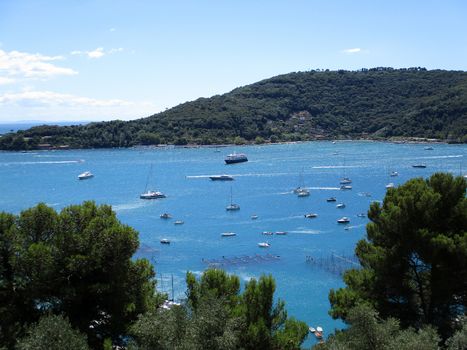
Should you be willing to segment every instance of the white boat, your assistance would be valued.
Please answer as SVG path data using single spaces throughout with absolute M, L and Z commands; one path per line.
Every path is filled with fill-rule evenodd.
M 351 179 L 347 177 L 343 177 L 340 181 L 340 184 L 344 185 L 347 184 L 351 184 L 352 182 L 352 180 Z
M 366 214 L 364 213 L 360 213 L 356 215 L 358 216 L 356 217 L 365 218 L 366 216 Z
M 251 219 L 254 220 L 258 219 L 258 215 L 253 214 L 252 216 L 251 214 Z
M 310 326 L 309 329 L 309 330 L 311 333 L 315 333 L 316 331 L 316 329 L 315 328 Z
M 184 224 L 184 221 L 180 220 L 178 220 L 174 222 L 174 225 L 180 225 Z
M 262 235 L 273 235 L 273 232 L 269 231 L 264 231 L 263 230 Z
M 350 185 L 341 185 L 340 189 L 343 190 L 351 190 L 352 188 L 352 186 Z
M 78 174 L 78 179 L 81 180 L 89 179 L 95 176 L 89 171 L 85 171 L 85 172 L 79 175 Z
M 385 189 L 394 188 L 395 187 L 394 183 L 390 182 L 392 183 L 388 183 L 385 187 L 387 188 Z
M 307 218 L 316 218 L 318 215 L 315 213 L 309 213 L 304 215 L 306 219 Z
M 341 224 L 345 224 L 350 223 L 350 219 L 347 217 L 343 217 L 337 220 L 337 222 Z
M 224 174 L 222 175 L 217 175 L 209 176 L 209 178 L 213 181 L 231 181 L 235 179 L 233 177 L 229 175 Z
M 242 153 L 237 154 L 237 153 L 234 152 L 234 153 L 227 155 L 225 159 L 225 163 L 228 164 L 232 164 L 237 163 L 249 161 L 246 155 Z
M 240 206 L 238 204 L 234 204 L 232 200 L 232 189 L 231 187 L 230 203 L 226 208 L 227 211 L 235 211 L 240 210 Z
M 261 248 L 269 248 L 270 246 L 270 244 L 266 242 L 260 242 L 259 244 L 258 242 L 258 246 Z
M 221 233 L 221 236 L 224 237 L 231 237 L 236 236 L 236 233 L 232 232 L 225 232 Z
M 390 174 L 391 177 L 396 177 L 400 174 L 396 171 L 392 171 Z
M 148 175 L 148 177 L 146 183 L 145 192 L 141 194 L 140 195 L 140 199 L 146 199 L 148 200 L 153 199 L 166 198 L 165 194 L 159 191 L 149 190 L 148 191 L 148 187 L 149 181 L 152 175 L 152 164 L 149 172 Z
M 160 240 L 160 243 L 163 244 L 170 244 L 170 240 L 165 238 L 164 238 Z
M 322 327 L 318 326 L 316 329 L 317 332 L 321 332 L 322 334 L 323 330 Z
M 163 219 L 170 219 L 172 216 L 171 215 L 167 213 L 164 213 L 160 215 L 160 218 Z
M 346 207 L 347 206 L 343 203 L 340 203 L 336 205 L 336 208 L 342 209 Z
M 298 185 L 293 191 L 293 193 L 298 194 L 302 191 L 303 191 L 307 189 L 304 187 L 304 182 L 303 171 L 304 173 L 303 167 L 299 174 Z
M 310 194 L 309 190 L 308 190 L 304 188 L 301 189 L 301 190 L 297 192 L 297 196 L 300 197 L 306 197 L 310 195 Z

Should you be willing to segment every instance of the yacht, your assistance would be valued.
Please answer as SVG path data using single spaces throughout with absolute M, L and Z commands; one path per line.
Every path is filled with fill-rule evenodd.
M 238 204 L 234 204 L 232 200 L 232 189 L 231 187 L 230 202 L 230 203 L 226 208 L 227 211 L 235 211 L 240 210 L 240 206 Z
M 223 232 L 222 234 L 221 232 L 221 237 L 231 237 L 236 236 L 236 233 L 232 232 Z
M 336 208 L 341 209 L 345 208 L 347 206 L 343 203 L 340 203 L 336 205 Z
M 347 217 L 343 217 L 339 219 L 336 221 L 340 224 L 345 224 L 350 223 L 350 219 Z
M 343 177 L 340 181 L 340 184 L 343 185 L 347 185 L 352 183 L 351 179 L 347 177 Z
M 83 173 L 79 175 L 78 174 L 78 179 L 81 180 L 89 179 L 95 176 L 89 171 L 87 171 Z
M 180 220 L 178 220 L 174 222 L 174 225 L 180 225 L 184 224 L 184 221 Z
M 328 202 L 336 202 L 336 198 L 335 197 L 331 197 L 325 200 Z
M 414 168 L 426 168 L 426 164 L 419 163 L 421 164 L 415 164 L 411 166 Z
M 166 197 L 162 192 L 149 190 L 144 193 L 140 194 L 140 198 L 143 199 L 151 199 L 166 198 Z
M 350 185 L 341 185 L 340 189 L 343 190 L 351 190 L 352 188 L 352 186 Z
M 307 218 L 316 218 L 318 215 L 315 213 L 307 213 L 309 214 L 305 214 L 304 217 Z
M 170 219 L 172 216 L 171 215 L 167 213 L 164 213 L 160 215 L 160 218 L 163 219 Z
M 238 154 L 234 152 L 234 153 L 227 155 L 225 159 L 225 163 L 227 164 L 231 164 L 243 162 L 247 162 L 248 160 L 247 156 L 246 155 L 242 153 L 238 153 Z
M 235 179 L 232 176 L 224 174 L 225 175 L 217 175 L 209 176 L 209 178 L 213 181 L 231 181 Z
M 273 232 L 269 231 L 264 231 L 263 230 L 262 235 L 273 235 Z
M 270 244 L 266 242 L 260 242 L 259 244 L 258 242 L 258 246 L 261 248 L 269 248 L 270 246 Z
M 394 188 L 395 187 L 394 183 L 390 182 L 392 183 L 388 183 L 385 187 L 387 188 L 385 189 Z
M 170 244 L 170 240 L 165 238 L 163 239 L 161 239 L 160 242 L 162 244 Z
M 303 188 L 297 192 L 297 196 L 300 197 L 306 197 L 310 195 L 310 193 L 308 189 Z

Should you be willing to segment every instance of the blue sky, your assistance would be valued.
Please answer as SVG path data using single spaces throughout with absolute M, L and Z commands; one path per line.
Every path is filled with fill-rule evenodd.
M 364 67 L 386 66 L 399 67 L 421 66 L 432 69 L 467 70 L 467 1 L 406 1 L 258 0 L 92 0 L 0 0 L 0 122 L 27 120 L 60 121 L 130 119 L 145 117 L 184 102 L 227 92 L 235 88 L 280 74 L 313 69 L 358 69 Z

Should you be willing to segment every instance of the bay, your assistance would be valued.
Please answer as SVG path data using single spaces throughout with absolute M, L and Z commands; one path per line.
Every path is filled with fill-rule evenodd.
M 340 275 L 329 267 L 353 266 L 349 261 L 357 241 L 365 236 L 365 226 L 369 219 L 356 215 L 367 212 L 371 201 L 383 201 L 388 182 L 398 185 L 414 177 L 427 177 L 438 170 L 458 175 L 467 170 L 465 145 L 433 144 L 433 150 L 426 150 L 427 144 L 395 144 L 387 142 L 348 142 L 316 142 L 259 146 L 233 146 L 214 148 L 149 148 L 21 152 L 0 152 L 0 211 L 17 213 L 42 201 L 56 209 L 89 200 L 112 205 L 120 220 L 138 230 L 141 246 L 136 256 L 147 258 L 155 264 L 159 289 L 174 294 L 176 299 L 184 298 L 186 270 L 200 273 L 213 261 L 231 273 L 236 273 L 244 282 L 264 274 L 273 274 L 277 284 L 276 297 L 285 300 L 289 314 L 314 326 L 322 326 L 327 334 L 345 325 L 329 316 L 328 291 L 343 285 Z M 144 192 L 147 181 L 150 188 L 164 192 L 168 198 L 142 201 L 138 196 Z M 249 159 L 246 163 L 225 165 L 223 158 L 234 151 L 246 153 Z M 292 192 L 300 183 L 310 189 L 310 197 L 298 197 Z M 352 190 L 340 190 L 339 180 L 344 176 L 352 178 Z M 231 174 L 235 181 L 211 181 L 208 175 Z M 92 179 L 80 181 L 76 177 L 87 169 L 95 175 Z M 240 205 L 241 210 L 230 212 L 224 209 L 230 202 L 232 192 L 232 201 Z M 350 225 L 337 224 L 337 218 L 349 216 Z M 287 235 L 262 235 L 264 231 L 286 231 Z M 236 237 L 221 237 L 221 232 L 236 232 Z M 305 213 L 317 213 L 319 217 L 312 219 L 304 218 Z M 258 242 L 270 242 L 270 248 L 259 248 Z M 160 245 L 162 237 L 171 240 L 171 245 Z M 172 219 L 160 219 L 161 213 L 171 213 Z M 426 168 L 413 168 L 412 164 L 426 164 Z M 399 177 L 389 177 L 390 171 L 398 171 Z M 336 203 L 345 203 L 345 209 L 336 209 Z M 337 202 L 326 202 L 328 197 L 336 197 Z M 184 225 L 174 225 L 175 220 L 182 220 Z M 259 217 L 255 220 L 250 219 L 253 214 Z

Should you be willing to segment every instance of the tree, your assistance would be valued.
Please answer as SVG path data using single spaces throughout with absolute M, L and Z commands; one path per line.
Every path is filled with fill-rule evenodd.
M 399 319 L 403 327 L 411 326 L 419 329 L 424 325 L 433 325 L 445 340 L 453 332 L 455 321 L 467 306 L 467 217 L 466 180 L 461 177 L 454 177 L 450 174 L 436 173 L 426 180 L 420 178 L 411 180 L 400 187 L 388 190 L 382 206 L 378 203 L 372 203 L 368 215 L 371 221 L 367 226 L 367 238 L 358 242 L 356 252 L 362 268 L 348 271 L 344 276 L 345 288 L 330 291 L 331 315 L 336 318 L 348 319 L 349 310 L 356 305 L 367 304 L 375 308 L 383 318 L 394 317 Z
M 42 317 L 37 324 L 30 327 L 25 337 L 19 340 L 16 349 L 21 350 L 61 350 L 65 349 L 82 350 L 87 350 L 89 349 L 87 344 L 86 337 L 71 326 L 67 319 L 59 315 L 51 315 Z

